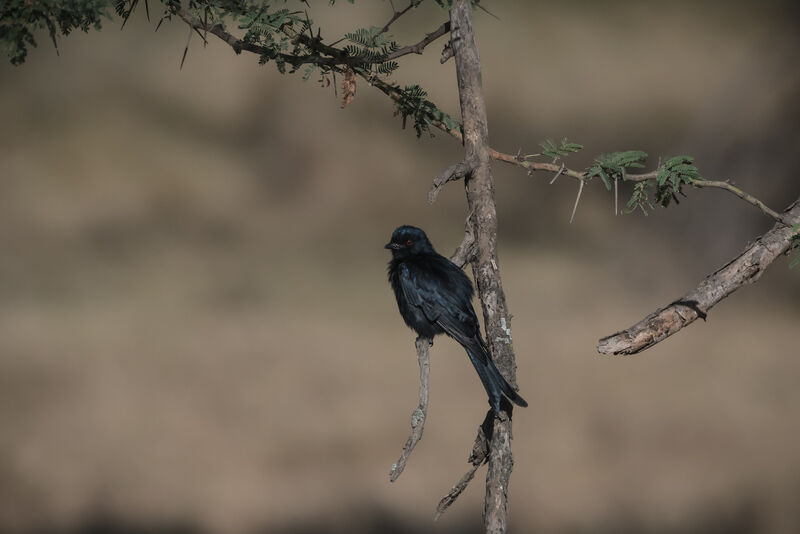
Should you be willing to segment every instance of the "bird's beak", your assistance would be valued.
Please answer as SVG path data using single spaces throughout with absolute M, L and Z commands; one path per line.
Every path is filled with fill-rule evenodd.
M 383 247 L 386 249 L 394 250 L 398 250 L 400 247 L 400 245 L 396 243 L 390 243 L 392 242 L 388 243 Z

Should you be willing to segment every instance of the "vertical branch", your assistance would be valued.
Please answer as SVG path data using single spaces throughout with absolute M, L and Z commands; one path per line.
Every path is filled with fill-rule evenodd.
M 451 31 L 451 43 L 455 59 L 464 135 L 463 139 L 467 161 L 477 164 L 465 182 L 466 194 L 469 208 L 472 213 L 475 241 L 475 255 L 472 261 L 473 272 L 484 315 L 487 342 L 492 356 L 501 371 L 514 386 L 516 368 L 510 334 L 510 327 L 496 254 L 497 221 L 489 152 L 487 115 L 482 90 L 481 66 L 473 31 L 471 2 L 467 0 L 454 0 L 450 11 Z M 505 412 L 493 417 L 484 506 L 484 530 L 490 533 L 502 533 L 506 531 L 507 515 L 507 490 L 513 462 L 510 446 L 511 438 L 510 404 L 504 403 Z
M 402 473 L 410 456 L 416 445 L 421 440 L 424 429 L 424 424 L 426 419 L 429 400 L 429 370 L 430 366 L 429 353 L 429 349 L 431 345 L 431 340 L 423 337 L 418 337 L 415 343 L 417 351 L 420 373 L 419 402 L 418 407 L 412 412 L 411 423 L 412 430 L 404 446 L 400 457 L 390 470 L 390 481 L 394 483 Z

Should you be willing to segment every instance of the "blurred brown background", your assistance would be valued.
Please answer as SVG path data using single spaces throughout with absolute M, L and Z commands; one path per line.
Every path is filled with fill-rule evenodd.
M 434 505 L 464 471 L 475 431 L 486 409 L 484 393 L 460 347 L 442 338 L 433 350 L 431 407 L 425 435 L 400 481 L 390 486 L 387 474 L 405 439 L 417 392 L 413 334 L 403 326 L 385 278 L 385 241 L 398 223 L 420 224 L 446 255 L 459 243 L 465 218 L 463 187 L 453 183 L 432 208 L 424 201 L 432 177 L 462 156 L 459 144 L 443 135 L 419 139 L 401 128 L 386 97 L 361 83 L 352 106 L 340 111 L 334 91 L 263 66 L 212 39 L 206 50 L 195 35 L 183 70 L 178 69 L 188 30 L 176 21 L 154 34 L 141 8 L 122 33 L 116 21 L 100 32 L 62 39 L 58 58 L 45 35 L 22 68 L 0 63 L 0 445 L 0 530 L 12 532 L 468 532 L 480 526 L 483 472 L 444 519 L 431 523 Z M 771 225 L 758 211 L 723 191 L 689 191 L 678 207 L 615 218 L 611 198 L 597 182 L 585 193 L 574 224 L 567 224 L 577 186 L 495 163 L 502 269 L 513 322 L 521 390 L 532 406 L 515 414 L 515 469 L 509 494 L 514 532 L 671 532 L 794 533 L 800 531 L 800 275 L 780 259 L 759 282 L 720 304 L 704 322 L 634 358 L 597 356 L 595 341 L 678 297 Z M 779 210 L 800 194 L 800 124 L 797 11 L 790 2 L 560 2 L 486 2 L 499 21 L 479 11 L 476 18 L 493 146 L 511 153 L 563 135 L 588 147 L 569 161 L 579 169 L 601 152 L 637 148 L 658 157 L 690 153 L 706 177 L 731 180 Z M 404 84 L 419 81 L 443 108 L 458 115 L 454 64 L 438 65 L 439 42 L 422 57 L 407 57 L 397 79 Z M 310 12 L 331 40 L 352 28 L 385 22 L 391 12 L 385 2 L 317 3 Z M 396 34 L 412 43 L 446 16 L 431 6 L 404 18 Z

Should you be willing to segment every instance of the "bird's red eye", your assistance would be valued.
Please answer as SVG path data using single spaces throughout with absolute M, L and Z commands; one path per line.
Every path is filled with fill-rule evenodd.
M 407 240 L 406 242 L 406 246 L 411 246 L 413 244 L 412 240 Z

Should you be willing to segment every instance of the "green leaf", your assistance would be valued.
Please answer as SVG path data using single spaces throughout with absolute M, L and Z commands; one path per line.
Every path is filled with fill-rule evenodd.
M 555 162 L 559 158 L 581 150 L 584 146 L 577 143 L 571 143 L 567 141 L 567 138 L 563 138 L 558 146 L 550 138 L 541 143 L 542 150 L 541 154 L 550 158 Z
M 662 206 L 667 207 L 672 200 L 676 200 L 678 194 L 683 194 L 681 189 L 683 184 L 690 184 L 696 180 L 702 180 L 696 167 L 693 165 L 694 159 L 688 156 L 675 156 L 667 160 L 658 170 L 656 181 L 656 185 L 655 200 Z
M 586 169 L 586 174 L 589 179 L 597 177 L 601 179 L 608 190 L 611 190 L 612 183 L 617 180 L 625 180 L 627 169 L 632 168 L 642 168 L 647 157 L 646 152 L 634 150 L 601 155 L 597 157 L 592 165 Z

